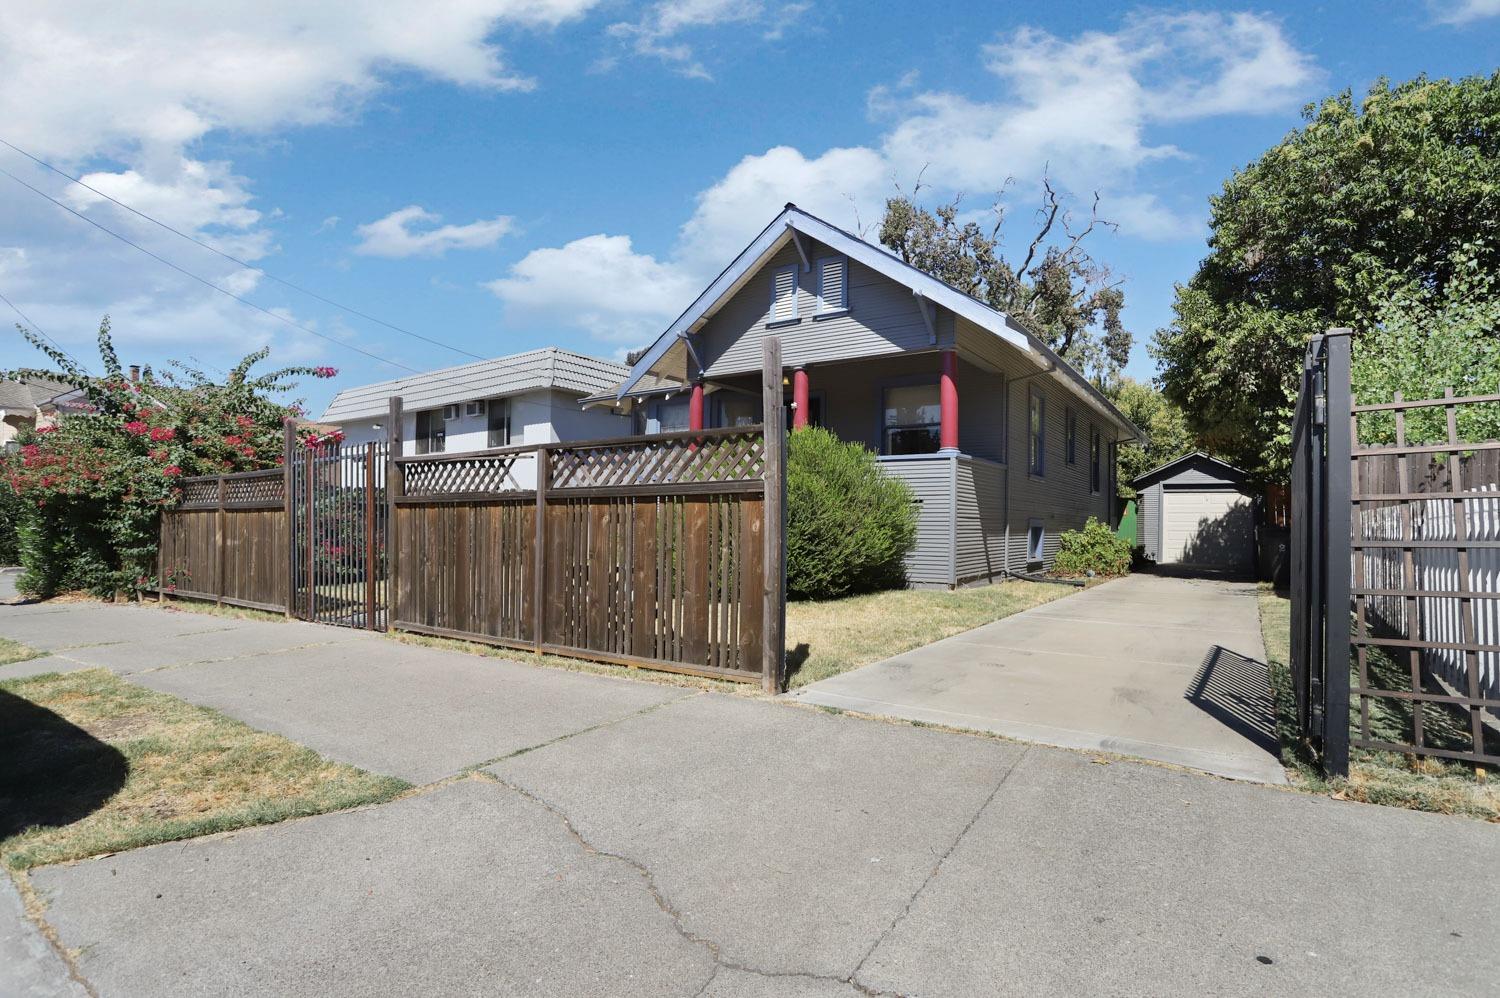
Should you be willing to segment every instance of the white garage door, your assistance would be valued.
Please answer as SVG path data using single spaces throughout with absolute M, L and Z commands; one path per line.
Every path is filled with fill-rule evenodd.
M 1253 516 L 1251 499 L 1235 491 L 1163 490 L 1163 532 L 1160 562 L 1244 573 L 1250 570 L 1253 560 Z

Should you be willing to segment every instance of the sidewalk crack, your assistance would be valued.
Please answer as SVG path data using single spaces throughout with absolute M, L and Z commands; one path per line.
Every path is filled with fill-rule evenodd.
M 934 864 L 927 876 L 910 896 L 901 910 L 870 946 L 851 974 L 851 982 L 857 987 L 862 987 L 855 979 L 873 954 L 910 912 L 916 901 L 938 874 L 942 867 L 992 803 L 1015 770 L 1032 749 L 1029 745 L 1021 751 L 1001 776 L 999 780 L 962 829 Z
M 32 885 L 26 872 L 13 870 L 9 873 L 20 898 L 25 918 L 35 926 L 67 970 L 69 978 L 79 985 L 90 998 L 99 998 L 99 992 L 89 980 L 85 978 L 77 964 L 75 953 L 63 944 L 57 931 L 45 917 L 46 906 Z

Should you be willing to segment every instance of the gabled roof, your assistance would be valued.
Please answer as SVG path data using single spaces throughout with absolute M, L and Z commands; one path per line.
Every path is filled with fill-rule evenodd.
M 1198 465 L 1204 467 L 1224 481 L 1243 483 L 1248 479 L 1247 473 L 1225 462 L 1210 456 L 1202 451 L 1195 451 L 1172 460 L 1140 475 L 1130 483 L 1133 487 L 1143 488 L 1155 483 L 1172 477 L 1187 469 L 1191 465 Z
M 911 289 L 913 293 L 966 319 L 1004 341 L 1141 440 L 1145 434 L 1118 409 L 1100 391 L 1031 332 L 998 310 L 909 264 L 893 254 L 789 204 L 646 350 L 614 392 L 617 399 L 636 393 L 637 386 L 672 349 L 709 318 L 751 278 L 769 258 L 790 240 L 794 230 Z
M 44 379 L 17 380 L 0 380 L 0 409 L 34 409 L 59 396 L 74 391 L 73 386 L 60 382 Z
M 383 416 L 388 410 L 389 397 L 401 395 L 405 409 L 415 410 L 542 389 L 555 389 L 587 396 L 615 386 L 628 370 L 625 365 L 553 347 L 507 356 L 342 390 L 334 397 L 320 418 L 322 422 L 338 423 L 342 421 Z

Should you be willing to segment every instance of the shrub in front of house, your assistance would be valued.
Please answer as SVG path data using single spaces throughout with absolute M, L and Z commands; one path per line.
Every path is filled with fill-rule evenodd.
M 1054 573 L 1064 576 L 1086 576 L 1091 573 L 1098 576 L 1115 576 L 1127 574 L 1130 570 L 1132 552 L 1130 543 L 1119 536 L 1106 524 L 1091 516 L 1081 530 L 1063 531 L 1059 537 L 1059 549 L 1054 561 Z
M 844 442 L 825 429 L 810 427 L 793 431 L 788 441 L 786 538 L 788 596 L 794 599 L 827 599 L 905 585 L 904 559 L 915 543 L 917 515 L 912 493 L 905 483 L 882 473 L 873 453 L 858 444 Z

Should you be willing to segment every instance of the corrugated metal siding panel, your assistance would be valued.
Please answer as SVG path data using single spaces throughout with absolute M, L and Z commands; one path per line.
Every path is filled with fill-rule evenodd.
M 1139 543 L 1143 546 L 1146 557 L 1156 561 L 1159 556 L 1160 538 L 1161 486 L 1158 482 L 1140 493 L 1138 509 L 1138 531 Z
M 759 370 L 761 363 L 761 340 L 769 332 L 781 338 L 784 364 L 791 366 L 932 348 L 928 329 L 910 289 L 852 261 L 848 265 L 848 314 L 816 321 L 817 302 L 814 275 L 800 272 L 801 258 L 791 244 L 773 256 L 707 323 L 700 333 L 706 372 L 711 378 Z M 795 263 L 799 267 L 798 310 L 800 321 L 766 329 L 774 270 Z M 827 251 L 809 239 L 807 247 L 811 258 Z
M 906 560 L 908 581 L 912 583 L 952 585 L 954 581 L 953 570 L 954 458 L 929 457 L 919 459 L 881 460 L 881 470 L 908 483 L 919 503 L 919 510 L 916 545 Z
M 587 394 L 605 390 L 618 384 L 629 373 L 626 366 L 553 347 L 343 390 L 336 395 L 320 419 L 329 422 L 384 415 L 391 396 L 401 395 L 408 410 L 432 408 L 440 405 L 552 387 L 564 388 Z
M 990 462 L 959 458 L 957 467 L 956 510 L 956 552 L 957 578 L 959 582 L 998 577 L 1005 569 L 1005 467 Z

